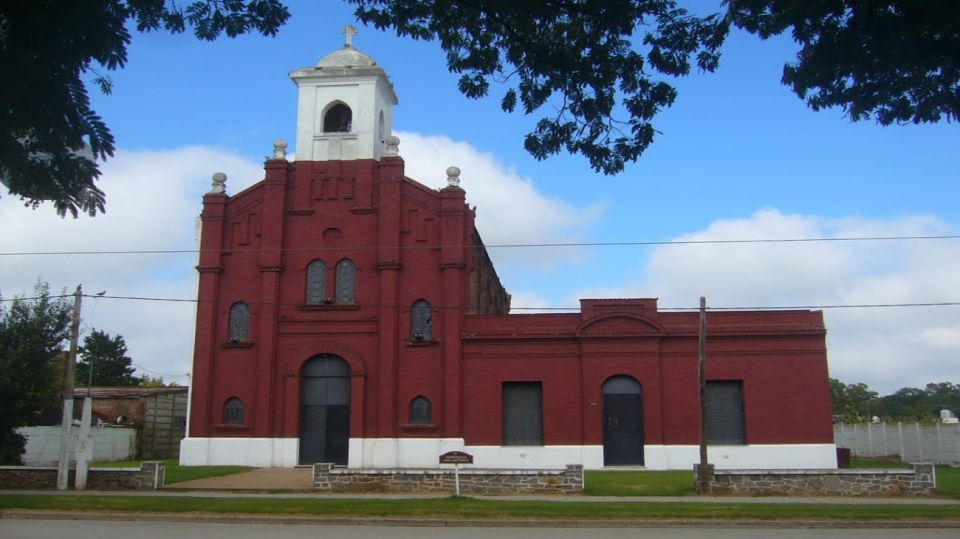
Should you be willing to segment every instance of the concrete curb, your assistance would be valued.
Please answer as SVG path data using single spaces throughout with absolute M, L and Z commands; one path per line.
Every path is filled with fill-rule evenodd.
M 587 528 L 656 528 L 675 527 L 698 528 L 718 528 L 849 529 L 856 528 L 879 529 L 960 529 L 960 520 L 930 521 L 926 520 L 764 520 L 690 519 L 609 519 L 587 520 L 561 519 L 489 519 L 409 518 L 374 518 L 303 516 L 272 516 L 266 515 L 198 513 L 194 514 L 91 512 L 73 512 L 9 509 L 0 511 L 0 519 L 76 520 L 223 523 L 379 526 L 442 527 Z
M 949 506 L 960 505 L 960 500 L 948 498 L 898 497 L 879 498 L 871 497 L 783 497 L 689 496 L 659 496 L 655 497 L 629 496 L 618 497 L 606 496 L 468 496 L 472 499 L 495 501 L 534 501 L 564 503 L 676 503 L 703 504 L 814 504 L 837 505 L 926 505 Z M 98 496 L 153 497 L 226 498 L 301 499 L 328 500 L 346 499 L 415 500 L 444 499 L 451 495 L 395 494 L 376 493 L 372 494 L 356 493 L 333 494 L 310 491 L 292 491 L 274 492 L 254 490 L 182 490 L 168 488 L 161 490 L 126 490 L 120 491 L 100 490 L 68 491 L 46 490 L 0 490 L 0 495 L 27 496 Z

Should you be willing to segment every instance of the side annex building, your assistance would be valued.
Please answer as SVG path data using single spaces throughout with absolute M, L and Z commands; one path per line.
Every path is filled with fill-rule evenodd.
M 697 360 L 698 312 L 660 312 L 655 299 L 582 299 L 580 313 L 510 315 L 510 301 L 483 244 L 455 167 L 448 168 L 448 186 L 437 191 L 405 176 L 397 138 L 392 135 L 392 108 L 399 101 L 382 67 L 348 43 L 313 66 L 290 73 L 299 91 L 295 162 L 286 159 L 286 143 L 278 140 L 261 182 L 230 196 L 219 173 L 203 201 L 196 337 L 187 438 L 181 442 L 180 463 L 187 465 L 233 464 L 279 468 L 326 461 L 355 468 L 435 467 L 440 453 L 458 449 L 474 455 L 476 468 L 524 468 L 642 466 L 651 469 L 690 469 L 698 459 L 699 415 Z M 719 468 L 836 468 L 830 409 L 825 330 L 821 311 L 710 311 L 709 315 L 707 385 L 709 458 Z

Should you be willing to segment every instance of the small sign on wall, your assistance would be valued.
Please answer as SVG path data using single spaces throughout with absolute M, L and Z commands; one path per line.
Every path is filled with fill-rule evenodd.
M 473 464 L 473 455 L 467 453 L 462 451 L 450 451 L 440 455 L 439 460 L 439 464 Z
M 473 464 L 473 455 L 467 453 L 462 451 L 449 451 L 439 456 L 439 464 L 454 464 L 455 480 L 455 496 L 460 497 L 459 469 L 461 464 Z

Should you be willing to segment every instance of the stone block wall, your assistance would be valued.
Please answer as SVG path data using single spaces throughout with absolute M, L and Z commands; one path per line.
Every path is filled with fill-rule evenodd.
M 760 495 L 836 496 L 923 496 L 933 494 L 936 484 L 934 464 L 911 464 L 912 469 L 872 469 L 806 470 L 729 470 L 715 471 L 711 465 L 707 494 L 723 494 L 749 496 Z
M 318 463 L 313 466 L 314 489 L 337 493 L 352 492 L 429 493 L 455 493 L 455 476 L 453 468 L 435 469 L 357 469 L 335 468 L 330 463 Z M 562 470 L 513 470 L 491 469 L 460 469 L 459 476 L 461 494 L 494 495 L 535 494 L 582 494 L 584 486 L 583 465 L 568 465 Z
M 97 490 L 150 490 L 162 488 L 165 476 L 165 464 L 161 462 L 143 462 L 139 468 L 90 468 L 87 477 L 87 488 Z M 56 489 L 58 471 L 56 467 L 11 466 L 0 466 L 0 489 Z M 69 480 L 70 488 L 74 485 L 75 470 L 71 469 Z

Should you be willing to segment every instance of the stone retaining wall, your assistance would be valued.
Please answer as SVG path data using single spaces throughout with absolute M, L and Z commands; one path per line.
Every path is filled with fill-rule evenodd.
M 335 468 L 330 463 L 318 463 L 313 466 L 314 489 L 330 492 L 392 492 L 415 493 L 455 493 L 455 477 L 453 468 L 433 469 L 362 469 Z M 582 494 L 584 486 L 583 465 L 568 465 L 562 470 L 460 469 L 459 476 L 461 494 L 505 495 L 518 494 Z
M 708 494 L 753 495 L 854 496 L 921 496 L 933 494 L 936 485 L 935 468 L 931 463 L 911 464 L 912 469 L 851 469 L 807 470 L 727 470 L 715 471 L 711 465 L 707 490 Z
M 149 490 L 161 488 L 164 484 L 165 466 L 164 462 L 143 462 L 139 468 L 90 468 L 87 477 L 87 488 L 97 490 L 124 490 L 128 489 Z M 56 489 L 58 471 L 56 467 L 13 466 L 0 466 L 0 489 Z M 69 480 L 70 488 L 74 485 L 75 470 L 71 469 Z

